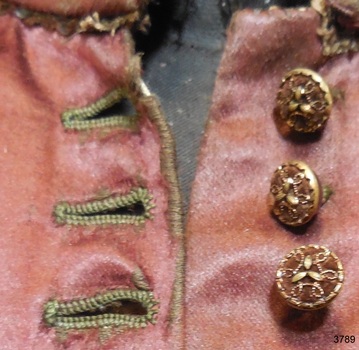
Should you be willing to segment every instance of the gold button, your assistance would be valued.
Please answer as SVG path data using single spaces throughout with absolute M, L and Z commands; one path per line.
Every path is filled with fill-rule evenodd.
M 317 73 L 309 69 L 301 68 L 297 68 L 287 73 L 282 80 L 277 97 L 277 109 L 280 119 L 288 125 L 290 129 L 297 132 L 310 133 L 323 129 L 329 117 L 332 107 L 333 101 L 330 89 L 321 76 Z
M 303 310 L 315 310 L 327 306 L 338 294 L 342 288 L 344 277 L 344 273 L 342 264 L 338 257 L 326 247 L 315 245 L 302 246 L 293 250 L 282 259 L 277 270 L 276 280 L 276 284 L 280 294 L 286 301 L 292 307 Z
M 305 224 L 312 219 L 314 215 L 318 212 L 323 200 L 322 188 L 316 175 L 312 169 L 305 163 L 301 161 L 290 161 L 279 166 L 272 176 L 270 187 L 269 204 L 272 213 L 283 223 L 290 226 L 299 226 Z M 329 191 L 324 193 L 329 196 Z

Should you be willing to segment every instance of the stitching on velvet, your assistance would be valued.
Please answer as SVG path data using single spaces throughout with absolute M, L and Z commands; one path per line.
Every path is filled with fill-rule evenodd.
M 64 128 L 80 131 L 96 128 L 111 127 L 120 127 L 128 129 L 133 129 L 137 127 L 138 119 L 138 115 L 114 115 L 96 119 L 92 119 L 105 110 L 113 106 L 120 101 L 128 97 L 128 93 L 122 89 L 116 89 L 106 95 L 90 105 L 80 108 L 75 108 L 64 112 L 61 117 Z
M 145 291 L 117 289 L 100 294 L 93 297 L 72 300 L 64 302 L 65 301 L 52 300 L 46 303 L 44 307 L 43 316 L 44 321 L 47 326 L 65 330 L 97 329 L 107 327 L 119 327 L 124 326 L 130 328 L 145 328 L 149 323 L 155 324 L 158 311 L 156 307 L 159 303 L 155 299 L 152 292 Z M 119 313 L 107 311 L 105 307 L 111 307 L 120 308 L 124 301 L 138 303 L 145 310 L 145 314 Z
M 134 285 L 139 289 L 148 291 L 150 288 L 148 283 L 146 279 L 141 270 L 142 269 L 137 268 L 133 273 L 131 279 Z
M 135 188 L 125 195 L 118 195 L 99 200 L 95 200 L 81 204 L 71 204 L 67 202 L 62 202 L 56 205 L 54 209 L 54 216 L 58 224 L 64 224 L 85 226 L 92 225 L 104 225 L 109 224 L 113 225 L 124 224 L 131 224 L 136 225 L 143 224 L 146 219 L 152 219 L 151 209 L 154 208 L 153 198 L 149 193 L 147 189 L 141 188 Z M 136 210 L 136 206 L 140 208 L 140 210 Z

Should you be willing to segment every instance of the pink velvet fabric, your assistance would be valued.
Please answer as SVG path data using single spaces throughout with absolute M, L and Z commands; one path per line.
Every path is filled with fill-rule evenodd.
M 359 265 L 358 216 L 359 206 L 356 196 L 359 190 L 359 171 L 357 142 L 359 135 L 359 74 L 359 54 L 339 56 L 324 62 L 317 30 L 320 25 L 320 18 L 314 10 L 288 10 L 274 9 L 262 12 L 248 10 L 236 13 L 228 30 L 228 39 L 219 69 L 211 108 L 193 189 L 187 229 L 186 328 L 186 349 L 284 349 L 356 349 L 358 344 L 335 344 L 335 335 L 359 335 Z M 281 258 L 299 245 L 317 244 L 326 246 L 335 252 L 343 262 L 345 273 L 344 289 L 330 307 L 312 313 L 291 309 L 280 297 L 274 286 L 276 271 Z M 332 88 L 340 93 L 334 105 L 331 117 L 321 137 L 305 141 L 284 138 L 278 131 L 273 119 L 276 95 L 281 79 L 286 72 L 297 67 L 305 67 L 318 71 Z M 315 220 L 305 227 L 291 230 L 283 226 L 270 215 L 267 205 L 267 197 L 273 172 L 283 161 L 297 159 L 307 162 L 317 174 L 323 184 L 329 184 L 335 193 L 321 209 Z
M 147 4 L 148 0 L 103 0 L 99 1 L 93 0 L 63 0 L 59 1 L 47 0 L 8 0 L 9 3 L 17 4 L 33 10 L 52 13 L 60 15 L 71 16 L 82 16 L 93 12 L 97 12 L 101 15 L 106 16 L 111 16 L 129 13 L 137 10 Z
M 151 122 L 148 102 L 152 98 L 136 102 L 141 114 L 139 130 L 135 132 L 116 129 L 107 132 L 95 131 L 83 132 L 65 131 L 60 116 L 66 109 L 87 106 L 118 86 L 127 87 L 138 78 L 138 60 L 134 58 L 132 41 L 126 30 L 119 31 L 115 36 L 88 35 L 65 38 L 38 28 L 27 29 L 16 19 L 4 15 L 0 20 L 0 101 L 0 196 L 1 200 L 0 221 L 1 230 L 0 247 L 1 272 L 0 283 L 0 348 L 4 350 L 99 349 L 172 349 L 169 318 L 175 274 L 175 262 L 178 250 L 178 241 L 169 233 L 168 214 L 168 185 L 161 173 L 160 155 L 161 145 L 158 131 Z M 130 278 L 136 269 L 140 269 L 159 303 L 159 311 L 156 325 L 149 325 L 144 329 L 128 330 L 112 335 L 108 341 L 100 344 L 98 330 L 70 331 L 62 343 L 57 337 L 54 330 L 45 325 L 42 318 L 44 304 L 51 299 L 63 301 L 86 297 L 117 288 L 136 289 Z M 154 198 L 153 219 L 140 226 L 123 225 L 100 227 L 73 227 L 56 225 L 53 215 L 54 206 L 60 201 L 79 202 L 91 199 L 106 191 L 110 193 L 127 193 L 132 186 L 145 186 Z

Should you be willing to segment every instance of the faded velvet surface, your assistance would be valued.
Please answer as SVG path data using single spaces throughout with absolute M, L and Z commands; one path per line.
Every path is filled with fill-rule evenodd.
M 136 103 L 141 114 L 139 131 L 134 132 L 117 129 L 85 132 L 65 131 L 61 123 L 61 113 L 70 108 L 86 106 L 118 86 L 129 87 L 131 82 L 138 79 L 139 61 L 133 54 L 132 40 L 126 30 L 119 31 L 115 36 L 88 35 L 65 38 L 38 28 L 27 29 L 18 20 L 4 15 L 0 20 L 0 101 L 0 196 L 1 200 L 0 221 L 1 230 L 0 243 L 1 276 L 0 281 L 0 337 L 2 350 L 101 349 L 168 349 L 174 347 L 170 340 L 169 318 L 175 274 L 175 260 L 178 249 L 178 239 L 170 234 L 168 222 L 168 185 L 161 173 L 160 154 L 161 147 L 159 133 L 149 119 L 148 98 Z M 149 324 L 145 329 L 116 332 L 105 343 L 100 343 L 98 330 L 70 331 L 62 343 L 53 330 L 46 327 L 42 319 L 43 306 L 49 299 L 67 300 L 85 297 L 117 288 L 134 289 L 132 274 L 136 269 L 140 269 L 159 303 L 159 310 L 156 326 Z M 154 197 L 153 219 L 140 226 L 123 225 L 99 227 L 73 227 L 56 225 L 52 214 L 54 206 L 61 201 L 77 202 L 95 198 L 104 193 L 125 193 L 133 186 L 145 186 Z
M 359 191 L 359 170 L 357 141 L 359 136 L 359 120 L 357 116 L 359 108 L 359 54 L 338 56 L 324 63 L 321 52 L 321 45 L 316 33 L 320 20 L 314 10 L 286 10 L 275 9 L 265 12 L 247 10 L 236 13 L 228 30 L 227 44 L 219 69 L 211 108 L 192 194 L 187 230 L 186 321 L 186 349 L 277 349 L 356 349 L 358 344 L 334 344 L 334 335 L 359 335 L 359 273 L 358 236 L 359 228 L 357 195 Z M 274 287 L 275 275 L 280 259 L 291 250 L 301 245 L 314 243 L 326 246 L 334 251 L 343 262 L 345 273 L 344 289 L 330 307 L 311 313 L 292 309 L 282 301 Z M 330 119 L 321 137 L 313 138 L 306 142 L 282 137 L 275 125 L 273 118 L 276 94 L 282 77 L 287 71 L 297 67 L 305 67 L 317 70 L 338 94 Z M 322 208 L 315 220 L 302 229 L 289 229 L 283 226 L 268 213 L 267 200 L 272 173 L 281 162 L 293 159 L 303 160 L 313 168 L 323 184 L 329 184 L 335 193 Z

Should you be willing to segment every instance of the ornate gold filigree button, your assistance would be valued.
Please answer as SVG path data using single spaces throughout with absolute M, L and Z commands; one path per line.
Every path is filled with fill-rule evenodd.
M 269 205 L 272 212 L 282 223 L 291 226 L 299 226 L 305 224 L 311 220 L 318 211 L 322 203 L 328 199 L 331 193 L 328 186 L 321 188 L 318 178 L 312 169 L 305 163 L 301 161 L 290 161 L 279 166 L 272 176 L 270 188 L 269 201 Z
M 297 68 L 287 73 L 282 80 L 277 97 L 277 109 L 280 119 L 286 123 L 291 129 L 297 132 L 311 133 L 322 129 L 325 125 L 329 117 L 332 107 L 333 101 L 330 89 L 321 76 L 317 73 L 309 69 L 301 68 Z
M 277 270 L 276 280 L 276 284 L 280 294 L 290 306 L 304 310 L 315 310 L 327 306 L 338 294 L 342 288 L 344 277 L 344 273 L 342 264 L 336 255 L 327 248 L 322 246 L 314 245 L 302 246 L 293 250 L 282 259 Z

